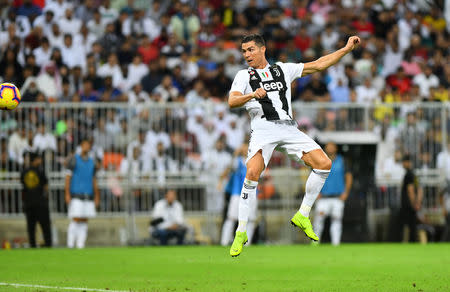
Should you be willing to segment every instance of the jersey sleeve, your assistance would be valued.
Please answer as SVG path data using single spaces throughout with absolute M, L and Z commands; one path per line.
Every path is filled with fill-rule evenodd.
M 283 70 L 291 82 L 301 77 L 303 72 L 304 64 L 302 63 L 283 63 L 279 64 L 281 65 Z
M 236 75 L 234 79 L 231 87 L 230 92 L 236 91 L 241 93 L 245 95 L 248 88 L 249 84 L 248 86 L 249 77 L 248 74 L 246 70 L 240 70 Z
M 76 164 L 76 160 L 75 156 L 72 156 L 69 161 L 67 165 L 66 174 L 67 175 L 72 175 L 73 172 L 75 168 Z

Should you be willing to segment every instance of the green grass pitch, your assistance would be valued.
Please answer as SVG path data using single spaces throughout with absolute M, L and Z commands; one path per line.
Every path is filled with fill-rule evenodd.
M 0 283 L 9 283 L 43 285 L 61 287 L 72 287 L 134 291 L 425 291 L 450 291 L 450 244 L 409 245 L 397 244 L 345 244 L 337 248 L 329 245 L 313 246 L 306 245 L 284 246 L 248 246 L 238 258 L 230 258 L 227 247 L 207 246 L 178 247 L 106 248 L 90 248 L 82 250 L 56 249 L 20 250 L 0 251 Z M 1 284 L 0 291 L 60 291 L 57 289 L 14 287 Z

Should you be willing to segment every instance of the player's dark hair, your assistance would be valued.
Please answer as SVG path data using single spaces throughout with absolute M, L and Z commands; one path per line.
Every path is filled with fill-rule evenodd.
M 265 46 L 265 41 L 263 37 L 261 35 L 257 34 L 252 34 L 245 36 L 242 38 L 241 45 L 248 42 L 254 41 L 257 46 L 262 47 L 260 46 Z

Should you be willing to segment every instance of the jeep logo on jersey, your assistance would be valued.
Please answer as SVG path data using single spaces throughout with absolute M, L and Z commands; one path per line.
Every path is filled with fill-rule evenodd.
M 261 82 L 259 83 L 261 88 L 268 92 L 273 91 L 279 91 L 283 89 L 284 89 L 282 82 L 278 81 L 277 82 L 273 81 L 269 81 L 267 82 Z

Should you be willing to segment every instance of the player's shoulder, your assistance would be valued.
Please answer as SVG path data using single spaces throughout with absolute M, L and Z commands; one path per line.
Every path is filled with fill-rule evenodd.
M 248 71 L 249 73 L 249 69 L 242 69 L 238 71 L 236 75 L 237 76 L 241 76 L 239 77 L 244 76 L 245 76 L 249 74 Z

